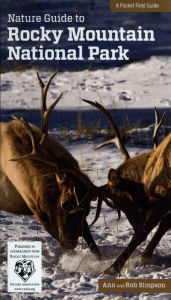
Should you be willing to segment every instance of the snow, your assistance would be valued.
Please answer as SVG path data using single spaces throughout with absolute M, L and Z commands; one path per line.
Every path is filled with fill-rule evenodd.
M 79 101 L 84 98 L 90 100 L 94 100 L 105 103 L 105 106 L 113 108 L 147 108 L 156 106 L 159 107 L 169 107 L 171 104 L 170 92 L 168 87 L 171 83 L 171 62 L 170 57 L 152 57 L 148 60 L 130 64 L 123 67 L 117 67 L 112 69 L 91 71 L 87 70 L 75 72 L 64 72 L 58 73 L 52 84 L 49 97 L 51 98 L 55 98 L 63 91 L 63 98 L 58 105 L 58 109 L 77 108 L 81 106 L 87 107 L 89 105 Z M 2 91 L 1 108 L 10 109 L 15 107 L 15 109 L 39 109 L 40 88 L 39 88 L 36 76 L 36 72 L 32 70 L 27 70 L 24 72 L 8 73 L 2 74 Z M 43 80 L 49 78 L 51 72 L 41 72 L 41 76 Z M 9 92 L 12 91 L 11 97 L 9 97 Z
M 102 261 L 98 260 L 88 249 L 86 243 L 79 244 L 73 252 L 65 252 L 56 240 L 51 237 L 37 221 L 34 216 L 19 216 L 4 212 L 0 212 L 1 226 L 1 239 L 0 252 L 1 270 L 0 281 L 1 299 L 58 299 L 73 300 L 86 299 L 90 300 L 125 299 L 169 299 L 169 294 L 104 294 L 97 292 L 99 276 L 116 258 L 121 251 L 125 248 L 133 234 L 133 230 L 123 213 L 120 221 L 117 221 L 117 213 L 104 204 L 98 220 L 91 229 L 94 238 L 102 254 Z M 49 103 L 54 100 L 60 93 L 64 92 L 63 98 L 57 106 L 56 110 L 79 110 L 80 105 L 84 109 L 95 110 L 79 100 L 83 98 L 103 103 L 107 108 L 128 109 L 150 109 L 155 106 L 162 109 L 168 109 L 171 104 L 171 98 L 169 88 L 171 77 L 171 57 L 153 57 L 143 62 L 133 63 L 124 67 L 105 70 L 58 73 L 50 89 L 48 98 Z M 6 241 L 41 241 L 43 250 L 43 291 L 38 294 L 7 294 L 7 246 Z M 92 150 L 105 138 L 92 140 L 83 135 L 70 141 L 61 138 L 62 142 L 77 159 L 83 171 L 98 185 L 106 183 L 109 168 L 118 166 L 123 160 L 121 154 L 112 146 L 96 151 Z M 1 79 L 2 88 L 1 97 L 2 121 L 12 110 L 27 114 L 27 110 L 39 109 L 40 89 L 37 82 L 35 70 L 27 70 L 22 72 L 11 72 L 2 74 Z M 122 270 L 121 278 L 171 278 L 171 257 L 169 251 L 171 240 L 171 231 L 166 233 L 155 250 L 150 264 L 144 267 L 140 265 L 139 256 L 156 230 L 152 231 L 146 241 L 137 248 Z M 128 149 L 131 157 L 149 150 L 152 146 L 151 142 L 153 121 L 149 121 L 145 128 L 140 127 L 130 131 L 130 138 Z M 88 219 L 89 225 L 95 216 L 96 203 L 93 203 Z M 40 72 L 43 81 L 47 81 L 52 72 Z M 51 131 L 56 137 L 60 130 L 52 126 Z M 32 123 L 36 122 L 33 116 Z

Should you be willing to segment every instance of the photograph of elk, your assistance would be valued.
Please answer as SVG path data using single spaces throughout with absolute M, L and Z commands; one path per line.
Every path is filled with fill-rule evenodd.
M 98 293 L 98 278 L 167 279 L 171 278 L 171 131 L 171 66 L 169 14 L 163 13 L 126 13 L 111 13 L 107 1 L 88 0 L 86 4 L 79 0 L 66 2 L 53 0 L 12 2 L 8 0 L 4 6 L 1 27 L 2 35 L 0 137 L 0 257 L 1 270 L 0 275 L 0 299 L 93 299 L 169 299 L 169 293 L 146 293 L 142 294 L 118 293 Z M 93 60 L 87 60 L 88 40 L 81 44 L 86 59 L 81 60 L 13 59 L 8 59 L 9 47 L 23 46 L 28 49 L 46 47 L 57 47 L 66 51 L 73 45 L 64 36 L 58 46 L 49 40 L 43 43 L 30 41 L 10 41 L 7 28 L 16 27 L 23 31 L 36 30 L 44 25 L 47 30 L 65 30 L 69 26 L 83 26 L 87 29 L 102 30 L 123 28 L 128 29 L 146 28 L 155 32 L 155 42 L 123 42 L 124 47 L 129 47 L 130 60 L 123 62 L 116 60 L 104 60 L 98 57 Z M 9 293 L 7 289 L 7 241 L 30 242 L 42 242 L 42 293 Z M 74 18 L 76 14 L 83 17 L 83 24 L 77 24 Z M 103 41 L 103 48 L 111 50 L 111 43 Z M 40 22 L 33 20 L 32 16 L 40 17 Z M 71 25 L 67 16 L 73 17 Z M 45 34 L 47 38 L 51 35 Z

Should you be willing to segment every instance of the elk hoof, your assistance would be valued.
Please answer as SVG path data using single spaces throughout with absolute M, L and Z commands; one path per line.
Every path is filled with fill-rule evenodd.
M 100 249 L 93 249 L 95 248 L 91 249 L 91 253 L 94 254 L 97 259 L 102 260 L 102 255 L 99 250 Z
M 144 266 L 149 264 L 150 260 L 151 257 L 143 255 L 141 257 L 141 265 Z
M 116 277 L 118 276 L 120 272 L 113 266 L 111 266 L 105 270 L 103 274 L 106 275 L 110 275 L 115 278 Z
M 103 258 L 102 254 L 99 252 L 95 254 L 98 260 L 102 260 Z

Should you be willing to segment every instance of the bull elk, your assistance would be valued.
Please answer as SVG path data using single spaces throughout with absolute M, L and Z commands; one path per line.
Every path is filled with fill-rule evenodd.
M 0 209 L 12 213 L 29 215 L 34 214 L 37 219 L 52 236 L 66 249 L 73 249 L 77 244 L 78 237 L 82 235 L 93 253 L 100 255 L 92 236 L 88 225 L 86 219 L 90 209 L 90 201 L 96 197 L 96 188 L 87 176 L 81 172 L 80 168 L 77 161 L 66 148 L 52 137 L 48 135 L 49 122 L 52 111 L 63 95 L 61 94 L 57 99 L 47 110 L 46 105 L 47 92 L 56 73 L 51 76 L 46 86 L 43 82 L 38 74 L 37 74 L 42 93 L 41 102 L 41 129 L 33 125 L 28 123 L 23 119 L 15 118 L 7 123 L 3 122 L 0 125 Z M 71 214 L 69 212 L 80 204 L 84 200 L 89 201 L 85 209 L 77 211 Z
M 122 142 L 119 130 L 116 124 L 107 110 L 97 102 L 93 102 L 88 100 L 82 100 L 97 108 L 105 115 L 113 129 L 115 136 L 113 139 L 100 145 L 96 149 L 112 143 L 114 143 L 124 156 L 125 160 L 117 169 L 110 169 L 108 175 L 108 180 L 107 185 L 102 187 L 101 197 L 98 199 L 98 203 L 95 220 L 94 219 L 93 225 L 98 218 L 101 210 L 102 201 L 107 197 L 111 199 L 113 203 L 113 207 L 117 208 L 118 212 L 123 211 L 135 231 L 129 244 L 116 260 L 105 272 L 105 273 L 114 275 L 120 273 L 125 263 L 138 245 L 144 241 L 153 228 L 159 224 L 159 226 L 153 238 L 141 255 L 142 263 L 146 263 L 149 262 L 155 248 L 162 237 L 171 227 L 171 133 L 165 138 L 161 144 L 157 147 L 157 133 L 164 119 L 165 113 L 159 122 L 158 111 L 155 108 L 156 121 L 153 139 L 154 143 L 154 150 L 131 158 Z

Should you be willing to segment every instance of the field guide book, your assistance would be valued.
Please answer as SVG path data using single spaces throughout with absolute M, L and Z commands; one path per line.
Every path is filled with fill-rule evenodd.
M 0 146 L 0 299 L 63 299 L 67 300 L 128 299 L 170 299 L 171 287 L 171 93 L 171 0 L 80 0 L 60 1 L 50 0 L 7 1 L 0 0 L 1 9 L 0 16 L 1 35 Z

